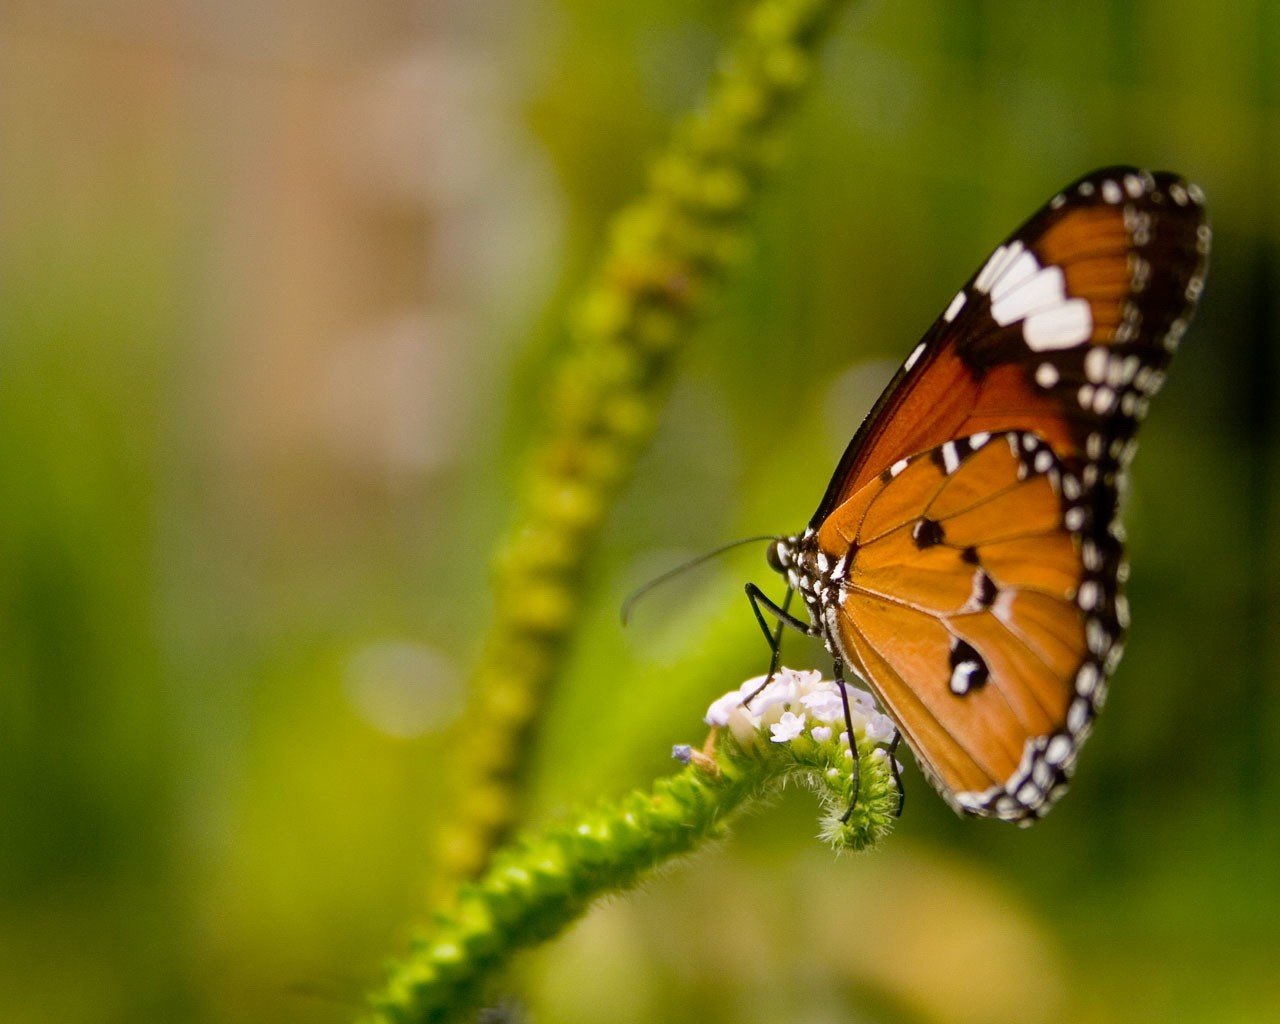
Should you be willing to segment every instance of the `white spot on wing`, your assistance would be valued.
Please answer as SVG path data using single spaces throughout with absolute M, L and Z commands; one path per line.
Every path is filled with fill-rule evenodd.
M 974 288 L 980 292 L 987 292 L 993 279 L 995 272 L 1001 265 L 1007 251 L 1004 246 L 998 246 L 980 272 L 974 282 Z
M 1108 365 L 1110 358 L 1105 347 L 1100 345 L 1091 347 L 1084 359 L 1084 367 L 1087 378 L 1092 382 L 1099 383 L 1106 379 Z
M 1136 255 L 1131 257 L 1132 268 L 1131 273 L 1131 288 L 1136 293 L 1144 291 L 1150 279 L 1151 265 L 1149 261 Z
M 1093 327 L 1091 310 L 1088 302 L 1083 299 L 1072 299 L 1050 309 L 1028 317 L 1024 323 L 1023 332 L 1026 343 L 1033 351 L 1044 351 L 1071 347 L 1083 343 L 1091 336 Z
M 1025 253 L 1025 246 L 1019 241 L 1015 241 L 1006 246 L 999 246 L 985 265 L 975 281 L 974 286 L 978 291 L 986 292 L 991 290 L 1002 277 L 1009 268 L 1013 264 Z
M 1059 267 L 1051 266 L 1043 269 L 1024 279 L 1012 288 L 1006 288 L 1003 280 L 992 294 L 991 315 L 1000 326 L 1006 326 L 1031 314 L 1062 303 L 1066 299 L 1064 274 Z M 1016 268 L 1012 268 L 1005 280 L 1009 279 Z
M 965 694 L 970 690 L 972 677 L 979 671 L 980 667 L 976 662 L 969 660 L 958 662 L 953 670 L 950 680 L 950 690 L 959 696 Z
M 1089 650 L 1096 655 L 1100 655 L 1107 649 L 1110 639 L 1105 629 L 1096 617 L 1090 617 L 1086 624 L 1086 639 Z
M 943 314 L 943 319 L 947 322 L 952 322 L 962 309 L 966 302 L 965 292 L 961 289 L 955 296 Z
M 914 348 L 908 357 L 904 365 L 904 370 L 909 372 L 918 361 L 925 349 L 925 343 L 921 342 Z
M 1040 268 L 1040 265 L 1032 253 L 1022 250 L 1006 267 L 1002 269 L 992 284 L 991 295 L 993 303 L 1008 294 L 1018 289 L 1035 276 Z
M 1088 610 L 1095 608 L 1099 600 L 1099 591 L 1098 584 L 1091 579 L 1082 583 L 1079 588 L 1078 595 L 1078 602 L 1081 608 Z
M 1039 364 L 1036 370 L 1035 377 L 1036 382 L 1043 388 L 1051 388 L 1060 380 L 1060 374 L 1056 367 L 1051 363 L 1046 362 Z

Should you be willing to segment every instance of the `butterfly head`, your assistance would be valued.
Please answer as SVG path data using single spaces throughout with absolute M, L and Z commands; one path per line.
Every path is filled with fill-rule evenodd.
M 785 579 L 790 587 L 798 591 L 808 604 L 812 605 L 816 598 L 831 598 L 837 570 L 843 570 L 845 566 L 835 564 L 824 554 L 818 550 L 815 531 L 809 529 L 802 534 L 777 539 L 769 548 L 766 555 L 770 567 Z

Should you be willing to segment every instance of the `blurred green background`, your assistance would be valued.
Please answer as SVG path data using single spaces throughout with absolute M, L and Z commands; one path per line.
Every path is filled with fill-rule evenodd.
M 0 1021 L 345 1021 L 422 909 L 445 760 L 438 734 L 454 717 L 486 613 L 488 551 L 508 519 L 522 448 L 565 297 L 597 251 L 608 214 L 642 186 L 644 162 L 699 93 L 741 6 L 729 0 L 166 4 L 153 0 L 10 2 L 0 10 Z M 646 1021 L 946 1022 L 1280 1020 L 1280 702 L 1277 698 L 1277 361 L 1280 315 L 1280 7 L 1271 3 L 878 1 L 845 12 L 758 219 L 758 241 L 688 354 L 662 430 L 617 510 L 593 574 L 591 605 L 529 779 L 536 817 L 668 772 L 671 743 L 700 740 L 705 703 L 765 662 L 740 583 L 770 581 L 759 552 L 746 550 L 655 595 L 623 634 L 615 610 L 628 589 L 681 558 L 738 536 L 802 527 L 846 441 L 895 365 L 997 240 L 1075 175 L 1112 161 L 1175 169 L 1205 187 L 1216 246 L 1201 313 L 1149 418 L 1129 504 L 1134 634 L 1070 797 L 1031 832 L 955 819 L 911 767 L 900 829 L 871 856 L 834 860 L 815 840 L 814 806 L 793 793 L 726 843 L 587 917 L 565 940 L 525 959 L 521 979 L 536 1019 L 574 1024 Z M 818 649 L 793 638 L 788 663 L 821 665 Z

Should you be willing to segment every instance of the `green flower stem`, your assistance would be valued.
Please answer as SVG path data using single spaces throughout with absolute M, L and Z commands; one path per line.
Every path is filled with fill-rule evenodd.
M 688 338 L 715 285 L 743 250 L 746 221 L 767 168 L 774 162 L 779 127 L 813 72 L 814 54 L 843 0 L 762 0 L 749 9 L 702 107 L 678 126 L 668 146 L 652 166 L 647 192 L 614 217 L 602 262 L 571 315 L 569 350 L 553 379 L 513 526 L 495 562 L 495 615 L 471 684 L 471 702 L 460 732 L 468 738 L 458 753 L 454 823 L 444 834 L 438 876 L 452 880 L 476 877 L 517 818 L 517 791 L 531 736 L 578 614 L 584 566 L 611 505 L 655 427 L 667 388 L 673 358 Z
M 820 743 L 807 734 L 783 743 L 770 743 L 764 730 L 741 747 L 729 732 L 718 733 L 713 758 L 698 753 L 683 771 L 614 803 L 605 803 L 575 819 L 520 839 L 498 854 L 480 879 L 463 885 L 447 911 L 439 912 L 434 930 L 417 941 L 411 954 L 392 968 L 387 985 L 370 999 L 373 1010 L 363 1024 L 439 1024 L 465 1020 L 491 993 L 490 982 L 517 952 L 556 936 L 582 915 L 597 898 L 633 887 L 665 863 L 723 835 L 731 818 L 771 795 L 787 780 L 798 780 L 816 792 L 823 808 L 822 836 L 838 850 L 863 850 L 891 829 L 900 799 L 887 751 L 858 738 L 859 795 L 847 822 L 842 821 L 852 796 L 852 758 L 837 738 Z

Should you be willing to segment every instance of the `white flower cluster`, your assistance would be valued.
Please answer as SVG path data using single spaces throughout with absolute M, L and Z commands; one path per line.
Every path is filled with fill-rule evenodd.
M 814 742 L 825 743 L 830 740 L 834 728 L 839 729 L 839 741 L 849 747 L 849 737 L 845 727 L 843 703 L 837 681 L 824 679 L 818 671 L 798 671 L 781 667 L 770 683 L 762 689 L 767 676 L 757 676 L 712 702 L 705 717 L 706 724 L 729 729 L 739 743 L 745 746 L 755 740 L 767 725 L 773 743 L 787 743 L 803 735 L 807 728 Z M 855 734 L 877 745 L 887 745 L 895 738 L 895 728 L 891 720 L 878 710 L 870 693 L 845 683 Z

